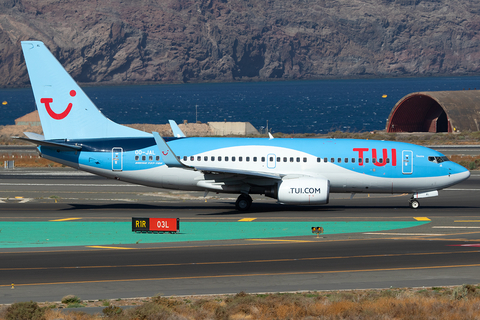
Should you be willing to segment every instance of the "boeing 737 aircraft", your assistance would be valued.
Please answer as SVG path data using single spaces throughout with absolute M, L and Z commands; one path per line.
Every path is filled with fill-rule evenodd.
M 23 41 L 22 47 L 44 135 L 25 133 L 28 138 L 22 138 L 38 145 L 41 156 L 68 166 L 106 177 L 148 186 L 171 189 L 239 194 L 236 204 L 237 210 L 248 210 L 253 202 L 249 194 L 260 194 L 277 199 L 279 203 L 299 205 L 319 205 L 329 203 L 329 193 L 411 193 L 410 208 L 419 208 L 418 198 L 438 196 L 438 190 L 457 184 L 471 175 L 464 167 L 450 161 L 442 154 L 426 147 L 396 142 L 347 139 L 307 139 L 237 138 L 186 137 L 177 126 L 172 124 L 175 137 L 163 138 L 156 132 L 149 133 L 137 130 L 115 123 L 104 116 L 69 75 L 41 41 Z

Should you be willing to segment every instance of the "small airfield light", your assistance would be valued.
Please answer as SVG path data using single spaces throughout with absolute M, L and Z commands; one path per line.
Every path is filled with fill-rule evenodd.
M 323 227 L 312 227 L 311 230 L 312 228 L 312 233 L 316 233 L 317 235 L 317 239 L 319 236 L 319 234 L 324 232 L 324 231 Z

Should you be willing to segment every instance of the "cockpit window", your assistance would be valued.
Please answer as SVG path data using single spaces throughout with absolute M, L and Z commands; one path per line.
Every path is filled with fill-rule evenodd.
M 451 161 L 445 156 L 430 156 L 428 157 L 428 161 L 430 161 L 436 163 L 440 163 L 448 161 Z

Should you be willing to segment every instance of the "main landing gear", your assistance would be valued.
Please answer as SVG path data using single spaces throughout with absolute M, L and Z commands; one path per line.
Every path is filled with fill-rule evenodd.
M 409 204 L 410 208 L 415 209 L 417 209 L 420 205 L 419 201 L 413 198 L 411 200 L 410 198 Z
M 239 211 L 248 211 L 252 203 L 252 199 L 248 194 L 244 194 L 242 193 L 237 199 L 235 205 L 236 209 Z

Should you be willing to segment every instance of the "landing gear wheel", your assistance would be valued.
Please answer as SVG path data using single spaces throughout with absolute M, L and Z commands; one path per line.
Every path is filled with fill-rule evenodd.
M 420 205 L 419 201 L 415 199 L 411 199 L 409 202 L 409 204 L 410 208 L 415 209 L 417 209 Z
M 245 194 L 241 194 L 237 199 L 235 205 L 236 209 L 239 211 L 248 211 L 252 203 L 252 199 L 249 195 Z

